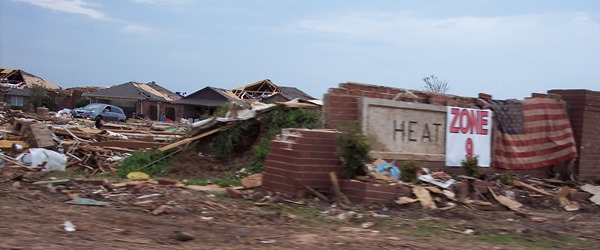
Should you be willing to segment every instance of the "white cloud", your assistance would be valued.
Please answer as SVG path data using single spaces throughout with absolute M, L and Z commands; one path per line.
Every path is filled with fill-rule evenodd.
M 516 90 L 526 93 L 545 91 L 545 89 L 592 85 L 598 82 L 598 68 L 600 64 L 600 23 L 589 14 L 581 13 L 545 13 L 522 15 L 482 17 L 468 16 L 447 18 L 427 17 L 417 17 L 405 13 L 351 14 L 308 19 L 295 22 L 288 26 L 288 33 L 302 33 L 304 43 L 314 45 L 324 53 L 331 53 L 348 61 L 347 69 L 359 65 L 367 69 L 372 65 L 377 65 L 376 74 L 357 70 L 343 73 L 354 79 L 393 79 L 401 74 L 412 75 L 412 80 L 421 75 L 435 74 L 451 81 L 454 93 L 468 95 L 477 90 L 508 98 L 513 97 Z
M 52 10 L 70 13 L 84 15 L 94 19 L 103 20 L 107 19 L 106 15 L 99 11 L 90 7 L 95 6 L 82 0 L 17 0 L 23 2 L 24 2 Z
M 381 13 L 379 14 L 363 15 L 353 14 L 320 19 L 301 20 L 291 25 L 292 29 L 328 35 L 345 39 L 354 39 L 360 41 L 372 41 L 383 42 L 389 45 L 410 45 L 414 46 L 438 44 L 464 47 L 470 45 L 504 45 L 542 42 L 548 39 L 557 40 L 573 40 L 572 35 L 580 38 L 583 36 L 598 41 L 600 37 L 600 25 L 596 23 L 584 13 L 509 16 L 487 17 L 423 18 L 411 17 L 405 13 Z

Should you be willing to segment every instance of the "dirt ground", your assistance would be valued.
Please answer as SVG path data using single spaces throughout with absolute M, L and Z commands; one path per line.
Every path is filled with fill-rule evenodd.
M 600 243 L 600 211 L 596 205 L 584 204 L 578 212 L 568 212 L 553 208 L 529 209 L 528 216 L 503 209 L 499 211 L 484 211 L 460 206 L 449 210 L 423 210 L 418 205 L 406 207 L 388 207 L 377 205 L 343 207 L 324 204 L 308 198 L 303 200 L 272 199 L 254 200 L 229 198 L 226 194 L 212 194 L 174 186 L 150 185 L 140 189 L 117 188 L 108 193 L 112 204 L 108 206 L 90 206 L 65 204 L 69 199 L 66 193 L 76 193 L 81 197 L 98 198 L 97 192 L 101 187 L 88 184 L 36 185 L 24 181 L 16 182 L 5 174 L 0 181 L 0 249 L 336 249 L 592 249 Z M 62 224 L 69 220 L 77 229 L 68 233 Z M 168 207 L 167 212 L 156 215 L 152 213 L 161 205 Z M 140 199 L 142 195 L 152 195 L 148 198 Z

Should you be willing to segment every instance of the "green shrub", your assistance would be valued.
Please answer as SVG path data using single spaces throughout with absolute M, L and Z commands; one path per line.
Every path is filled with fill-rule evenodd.
M 368 144 L 367 137 L 354 125 L 349 125 L 345 131 L 337 135 L 336 139 L 338 143 L 337 152 L 343 163 L 344 167 L 343 172 L 342 170 L 343 177 L 348 179 L 353 178 L 358 175 L 364 175 L 365 173 L 364 166 L 367 161 L 370 161 L 368 153 L 371 149 L 370 145 Z
M 234 149 L 243 142 L 244 136 L 248 134 L 250 129 L 255 127 L 257 121 L 253 119 L 242 121 L 232 127 L 217 134 L 213 138 L 211 148 L 211 152 L 216 158 L 227 161 L 231 159 L 234 153 Z
M 514 178 L 513 174 L 509 172 L 505 172 L 507 173 L 502 173 L 500 176 L 500 181 L 505 185 L 512 185 Z
M 421 168 L 417 162 L 411 161 L 407 161 L 402 164 L 400 168 L 401 172 L 401 180 L 404 182 L 416 183 L 418 179 L 418 174 L 421 169 Z
M 464 169 L 467 176 L 478 178 L 481 176 L 482 171 L 478 164 L 478 156 L 475 156 L 461 161 L 461 167 Z
M 152 176 L 166 173 L 168 170 L 168 166 L 176 159 L 172 156 L 166 157 L 170 152 L 151 151 L 147 152 L 139 150 L 133 152 L 131 156 L 127 157 L 121 162 L 117 168 L 117 175 L 122 178 L 126 178 L 128 173 L 140 171 Z M 147 165 L 151 163 L 154 163 L 148 167 Z M 160 159 L 164 157 L 164 159 Z
M 90 100 L 86 98 L 84 98 L 77 100 L 74 104 L 76 108 L 85 106 L 90 103 Z
M 211 145 L 211 152 L 216 158 L 227 161 L 232 159 L 236 149 L 256 143 L 250 140 L 256 138 L 252 136 L 259 133 L 260 139 L 252 148 L 254 155 L 245 165 L 249 173 L 253 173 L 262 172 L 264 168 L 264 162 L 269 152 L 268 146 L 270 142 L 276 135 L 281 133 L 282 128 L 314 128 L 320 124 L 320 115 L 315 109 L 293 108 L 278 106 L 259 117 L 240 122 L 232 128 L 222 131 L 213 137 Z M 222 106 L 222 110 L 226 110 L 226 106 Z

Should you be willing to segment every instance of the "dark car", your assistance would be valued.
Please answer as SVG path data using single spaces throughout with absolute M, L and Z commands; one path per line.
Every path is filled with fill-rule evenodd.
M 108 104 L 96 103 L 92 103 L 80 108 L 76 108 L 71 111 L 72 116 L 75 117 L 88 118 L 94 120 L 100 119 L 106 121 L 117 121 L 126 122 L 127 118 L 122 109 L 116 106 Z

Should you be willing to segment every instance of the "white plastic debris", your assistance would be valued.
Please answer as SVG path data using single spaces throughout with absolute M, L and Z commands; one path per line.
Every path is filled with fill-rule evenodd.
M 43 171 L 65 171 L 66 168 L 67 158 L 64 154 L 42 148 L 31 148 L 28 153 L 21 154 L 15 159 L 18 161 L 26 164 L 30 164 L 31 166 L 36 167 L 46 162 Z
M 418 179 L 424 182 L 430 183 L 442 188 L 446 189 L 456 181 L 454 179 L 450 179 L 444 182 L 440 182 L 436 180 L 430 175 L 422 175 L 418 177 Z
M 76 231 L 76 226 L 70 221 L 66 221 L 63 223 L 64 229 L 64 230 L 68 232 L 72 232 Z

